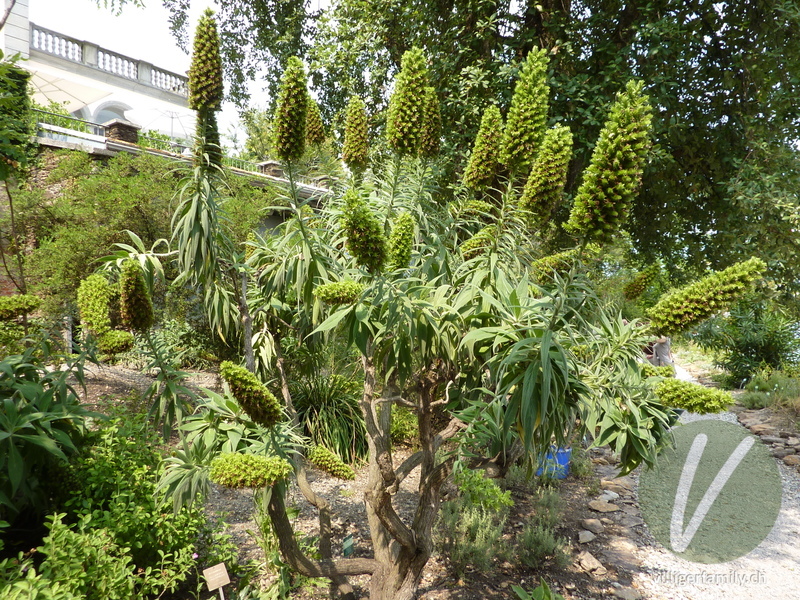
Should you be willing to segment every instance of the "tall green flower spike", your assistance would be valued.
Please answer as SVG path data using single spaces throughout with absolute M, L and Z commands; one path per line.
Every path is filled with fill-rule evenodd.
M 344 195 L 345 209 L 342 225 L 347 239 L 346 244 L 349 251 L 355 258 L 358 264 L 374 274 L 381 271 L 386 260 L 387 254 L 387 246 L 383 228 L 377 217 L 373 214 L 354 188 L 350 188 Z
M 643 93 L 643 82 L 629 81 L 624 92 L 619 93 L 601 132 L 582 182 L 576 194 L 569 221 L 565 225 L 565 229 L 586 239 L 601 242 L 609 241 L 627 219 L 630 204 L 638 192 L 646 156 L 650 146 L 650 135 L 652 112 L 648 98 Z
M 308 145 L 315 146 L 319 146 L 325 142 L 326 136 L 324 126 L 322 121 L 319 107 L 316 101 L 309 97 L 308 102 L 308 107 L 306 127 L 306 140 Z
M 549 60 L 545 49 L 532 49 L 528 55 L 515 88 L 506 121 L 503 143 L 503 153 L 502 162 L 510 171 L 522 174 L 526 173 L 535 159 L 545 132 L 549 103 L 548 98 L 549 90 L 546 79 Z
M 389 144 L 397 154 L 416 156 L 420 153 L 425 125 L 427 88 L 430 87 L 428 77 L 425 57 L 421 49 L 416 47 L 404 53 L 401 62 L 401 70 L 396 79 L 395 88 L 389 103 L 386 133 Z
M 439 153 L 441 137 L 441 116 L 439 100 L 434 87 L 428 87 L 425 94 L 423 127 L 420 148 L 421 155 L 427 157 L 434 157 Z
M 123 264 L 120 277 L 120 311 L 122 324 L 129 330 L 145 332 L 153 325 L 154 317 L 152 301 L 144 280 L 141 268 L 138 262 L 130 259 Z
M 194 39 L 191 65 L 188 73 L 189 83 L 189 107 L 194 110 L 207 110 L 216 111 L 220 110 L 224 92 L 222 69 L 222 63 L 219 50 L 219 39 L 214 13 L 211 9 L 206 9 L 198 22 Z
M 498 170 L 503 138 L 503 121 L 499 108 L 493 105 L 485 109 L 468 164 L 464 172 L 463 181 L 466 187 L 475 191 L 483 191 L 491 184 Z
M 276 153 L 279 159 L 285 162 L 293 162 L 299 160 L 303 155 L 305 151 L 308 105 L 310 100 L 307 89 L 305 71 L 301 60 L 296 57 L 290 57 L 281 82 L 274 122 L 274 141 Z
M 368 158 L 368 125 L 365 104 L 358 96 L 352 96 L 349 100 L 346 113 L 344 145 L 342 151 L 342 159 L 353 172 L 361 172 L 366 169 Z
M 389 267 L 391 270 L 404 269 L 408 267 L 411 260 L 414 238 L 414 226 L 415 224 L 413 216 L 407 212 L 403 212 L 396 217 L 389 239 Z
M 229 488 L 262 488 L 270 486 L 289 477 L 293 470 L 289 462 L 279 457 L 237 453 L 222 453 L 210 463 L 209 477 L 214 483 Z
M 254 422 L 270 427 L 280 421 L 282 417 L 282 408 L 280 403 L 264 384 L 259 381 L 255 375 L 251 373 L 245 368 L 228 361 L 220 363 L 220 375 L 228 384 L 232 394 L 241 407 Z
M 520 206 L 531 213 L 534 223 L 541 224 L 548 220 L 552 212 L 562 200 L 562 196 L 572 152 L 573 137 L 568 127 L 564 126 L 557 126 L 547 131 L 542 142 L 541 148 L 533 165 L 520 200 Z

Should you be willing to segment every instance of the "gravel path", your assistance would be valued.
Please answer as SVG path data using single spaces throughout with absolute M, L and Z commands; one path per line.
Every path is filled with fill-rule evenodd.
M 766 539 L 752 552 L 733 561 L 717 564 L 703 564 L 690 562 L 680 558 L 665 549 L 648 535 L 652 544 L 640 549 L 643 564 L 641 573 L 636 575 L 636 585 L 653 600 L 742 600 L 754 598 L 766 598 L 770 600 L 798 600 L 800 596 L 800 476 L 797 471 L 777 460 L 783 483 L 782 507 L 776 525 Z M 702 416 L 685 412 L 681 419 L 683 423 L 704 419 L 716 419 L 738 423 L 737 416 L 730 412 Z M 692 380 L 691 375 L 679 367 L 677 377 Z

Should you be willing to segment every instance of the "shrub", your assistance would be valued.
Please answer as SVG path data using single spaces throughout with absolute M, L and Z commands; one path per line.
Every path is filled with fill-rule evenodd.
M 35 311 L 41 305 L 41 300 L 35 296 L 30 294 L 19 294 L 10 296 L 0 296 L 0 321 L 10 321 L 29 314 Z
M 308 453 L 307 458 L 310 462 L 331 475 L 340 479 L 349 480 L 355 479 L 355 473 L 351 467 L 346 464 L 335 454 L 323 446 L 316 445 Z
M 130 259 L 123 264 L 120 274 L 120 315 L 123 326 L 133 331 L 144 332 L 152 327 L 154 319 L 152 299 L 145 283 L 141 268 L 137 261 Z
M 469 504 L 482 507 L 490 511 L 497 511 L 513 505 L 510 491 L 502 491 L 495 481 L 486 477 L 482 471 L 464 468 L 456 472 L 454 479 L 464 500 Z
M 568 545 L 564 539 L 557 536 L 552 528 L 540 523 L 527 523 L 518 539 L 515 551 L 516 559 L 520 565 L 531 568 L 539 567 L 545 560 L 550 558 L 554 559 L 559 566 L 566 566 L 569 561 L 569 555 L 566 549 Z
M 462 243 L 459 249 L 465 261 L 470 260 L 488 252 L 494 243 L 497 233 L 497 225 L 487 225 L 480 230 L 473 236 Z
M 245 412 L 257 423 L 270 427 L 279 421 L 283 417 L 282 407 L 277 398 L 258 380 L 256 376 L 243 367 L 228 361 L 220 364 L 220 375 L 228 384 L 234 397 Z
M 665 379 L 656 386 L 655 391 L 661 402 L 666 406 L 683 409 L 700 414 L 714 413 L 724 411 L 734 401 L 729 393 L 690 382 L 674 379 Z
M 411 410 L 406 407 L 396 405 L 392 405 L 392 418 L 390 432 L 391 440 L 393 444 L 410 444 L 419 436 L 418 421 L 416 416 Z
M 461 499 L 443 502 L 435 534 L 436 548 L 442 556 L 446 556 L 451 566 L 457 574 L 463 575 L 467 568 L 473 568 L 479 571 L 485 571 L 491 568 L 494 558 L 505 553 L 505 544 L 502 537 L 503 528 L 507 519 L 507 511 L 491 511 L 479 506 L 475 506 Z
M 643 377 L 647 378 L 652 377 L 675 377 L 676 371 L 674 365 L 655 366 L 648 362 L 641 364 L 641 369 Z
M 651 283 L 653 283 L 660 273 L 660 265 L 654 264 L 641 271 L 628 282 L 622 288 L 623 296 L 626 300 L 634 300 L 640 297 Z

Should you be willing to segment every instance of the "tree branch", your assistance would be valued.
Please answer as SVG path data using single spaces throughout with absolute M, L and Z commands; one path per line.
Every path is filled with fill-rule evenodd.
M 16 0 L 11 0 L 10 5 L 6 9 L 4 14 L 0 20 L 0 30 L 4 27 L 8 18 L 16 3 Z

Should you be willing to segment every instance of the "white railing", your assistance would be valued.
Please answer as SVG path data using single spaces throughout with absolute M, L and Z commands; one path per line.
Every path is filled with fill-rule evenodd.
M 151 73 L 151 83 L 154 87 L 172 92 L 184 96 L 188 96 L 188 83 L 186 78 L 157 68 L 153 66 Z
M 100 48 L 98 51 L 98 68 L 104 71 L 112 73 L 121 77 L 134 80 L 138 79 L 138 73 L 137 62 L 133 60 L 123 56 L 109 52 Z
M 38 27 L 32 27 L 31 34 L 31 44 L 35 49 L 76 62 L 82 62 L 83 57 L 82 46 L 81 42 L 54 32 L 49 31 Z

